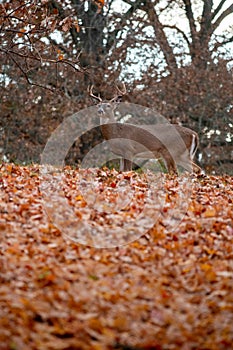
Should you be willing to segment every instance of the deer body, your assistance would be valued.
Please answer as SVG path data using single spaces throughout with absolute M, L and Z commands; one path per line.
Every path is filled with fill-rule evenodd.
M 101 117 L 101 131 L 104 139 L 108 140 L 112 152 L 117 155 L 122 157 L 121 170 L 126 171 L 132 170 L 132 165 L 134 158 L 159 159 L 163 159 L 167 169 L 170 173 L 177 173 L 176 163 L 186 170 L 198 171 L 199 173 L 201 170 L 193 161 L 194 156 L 198 146 L 198 135 L 191 129 L 174 124 L 166 123 L 162 124 L 144 125 L 136 125 L 128 123 L 122 123 L 116 122 L 114 112 L 118 104 L 118 96 L 104 103 L 100 97 L 93 95 L 91 88 L 90 95 L 99 100 L 98 111 Z M 125 93 L 118 89 L 121 95 Z
M 135 157 L 149 159 L 158 159 L 162 158 L 165 162 L 168 171 L 172 173 L 177 173 L 176 164 L 187 170 L 191 168 L 195 171 L 200 171 L 200 169 L 193 161 L 194 156 L 198 146 L 198 137 L 196 133 L 189 129 L 178 125 L 170 124 L 146 125 L 137 126 L 132 124 L 110 123 L 101 125 L 101 131 L 104 139 L 109 141 L 112 152 L 123 158 L 121 165 L 121 170 L 127 171 L 132 169 L 132 163 Z

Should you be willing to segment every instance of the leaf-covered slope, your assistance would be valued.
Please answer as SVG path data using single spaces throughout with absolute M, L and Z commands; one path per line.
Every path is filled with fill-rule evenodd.
M 62 235 L 49 220 L 43 208 L 39 185 L 40 181 L 38 167 L 24 167 L 9 164 L 1 165 L 0 186 L 1 191 L 0 204 L 1 215 L 0 220 L 0 282 L 0 349 L 31 349 L 70 349 L 217 349 L 232 349 L 233 339 L 233 207 L 233 177 L 211 177 L 197 178 L 193 180 L 192 194 L 186 214 L 177 231 L 167 233 L 162 217 L 149 232 L 136 241 L 127 245 L 110 249 L 100 249 L 76 244 Z M 81 202 L 74 185 L 78 171 L 68 169 L 66 179 L 66 185 L 74 195 L 69 204 L 75 206 L 75 200 Z M 174 187 L 175 178 L 167 177 L 167 188 Z M 172 199 L 168 195 L 167 202 Z

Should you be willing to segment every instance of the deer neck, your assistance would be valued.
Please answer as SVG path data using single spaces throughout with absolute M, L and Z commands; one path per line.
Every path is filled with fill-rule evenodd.
M 111 121 L 107 124 L 102 124 L 100 128 L 101 128 L 102 136 L 103 134 L 104 139 L 108 140 L 112 139 L 119 138 L 119 136 L 122 132 L 121 129 L 122 125 L 121 124 L 114 121 L 115 122 L 111 122 Z

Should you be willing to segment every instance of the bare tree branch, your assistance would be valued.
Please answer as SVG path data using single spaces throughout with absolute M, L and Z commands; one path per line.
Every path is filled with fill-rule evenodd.
M 170 70 L 177 69 L 177 64 L 175 56 L 166 36 L 164 32 L 164 27 L 161 23 L 158 15 L 156 12 L 154 5 L 149 2 L 145 2 L 145 4 L 140 8 L 145 11 L 146 11 L 149 20 L 152 27 L 153 27 L 156 38 L 156 40 L 160 47 L 163 53 L 168 66 Z
M 42 62 L 46 62 L 56 64 L 60 63 L 64 64 L 63 63 L 68 65 L 75 69 L 77 72 L 82 73 L 83 73 L 84 69 L 80 66 L 79 59 L 80 54 L 75 62 L 67 59 L 60 59 L 56 60 L 52 59 L 49 59 L 45 57 L 39 57 L 31 55 L 25 54 L 23 54 L 19 52 L 11 50 L 12 49 L 7 50 L 0 48 L 0 51 L 4 52 L 6 54 L 13 54 L 17 56 L 19 56 L 23 58 L 30 59 Z
M 233 4 L 226 9 L 226 10 L 221 13 L 221 14 L 216 20 L 213 24 L 212 27 L 212 31 L 213 33 L 216 29 L 221 23 L 229 14 L 233 13 Z
M 217 51 L 219 47 L 223 47 L 225 45 L 233 42 L 233 36 L 229 37 L 231 38 L 225 38 L 221 41 L 216 42 L 213 49 L 212 48 L 212 52 L 217 52 Z M 232 60 L 231 58 L 230 60 Z
M 204 3 L 203 7 L 202 18 L 209 18 L 212 10 L 213 5 L 213 1 L 211 0 L 205 0 Z
M 127 11 L 122 17 L 122 21 L 118 24 L 117 28 L 113 30 L 113 31 L 109 33 L 109 37 L 108 37 L 106 46 L 107 52 L 110 49 L 116 40 L 118 33 L 122 31 L 126 23 L 126 22 L 132 15 L 135 11 L 136 9 L 140 8 L 141 4 L 141 0 L 137 0 L 133 2 L 128 0 L 124 0 L 124 2 L 125 2 L 131 6 Z
M 219 4 L 212 14 L 212 20 L 218 15 L 226 1 L 227 0 L 221 0 Z
M 21 65 L 17 62 L 11 53 L 12 52 L 8 52 L 9 56 L 11 59 L 15 64 L 21 72 L 29 85 L 35 86 L 54 92 L 57 90 L 53 88 L 51 88 L 48 86 L 33 82 L 30 80 L 27 74 L 27 72 L 25 72 Z
M 196 37 L 197 31 L 197 30 L 195 22 L 194 17 L 190 0 L 183 0 L 185 6 L 185 10 L 187 18 L 188 18 L 189 24 L 192 39 L 194 42 Z
M 174 25 L 164 25 L 164 28 L 174 29 L 183 36 L 184 39 L 188 45 L 188 46 L 190 45 L 190 41 L 187 35 L 178 27 Z
M 211 13 L 213 5 L 213 1 L 211 0 L 206 0 L 205 2 L 204 0 L 203 10 L 201 18 L 201 28 L 200 33 L 201 31 L 201 36 L 207 36 L 210 31 L 211 25 Z

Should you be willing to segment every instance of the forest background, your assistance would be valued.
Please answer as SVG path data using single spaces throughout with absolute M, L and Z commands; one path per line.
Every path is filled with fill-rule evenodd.
M 125 82 L 128 92 L 124 100 L 153 108 L 173 123 L 180 123 L 198 132 L 200 139 L 200 145 L 196 160 L 207 172 L 219 174 L 232 173 L 233 149 L 232 143 L 233 131 L 233 85 L 232 81 L 233 43 L 233 6 L 230 1 L 176 0 L 172 1 L 160 0 L 151 1 L 141 0 L 107 1 L 61 0 L 15 1 L 0 1 L 0 61 L 1 68 L 0 81 L 1 85 L 0 98 L 0 155 L 3 160 L 21 163 L 40 162 L 40 156 L 50 135 L 63 120 L 74 113 L 93 104 L 88 93 L 88 86 L 93 84 L 96 92 L 106 99 L 113 97 L 115 82 Z M 87 133 L 73 145 L 67 156 L 67 163 L 77 163 L 81 161 L 90 148 L 101 141 L 101 133 L 96 129 Z

